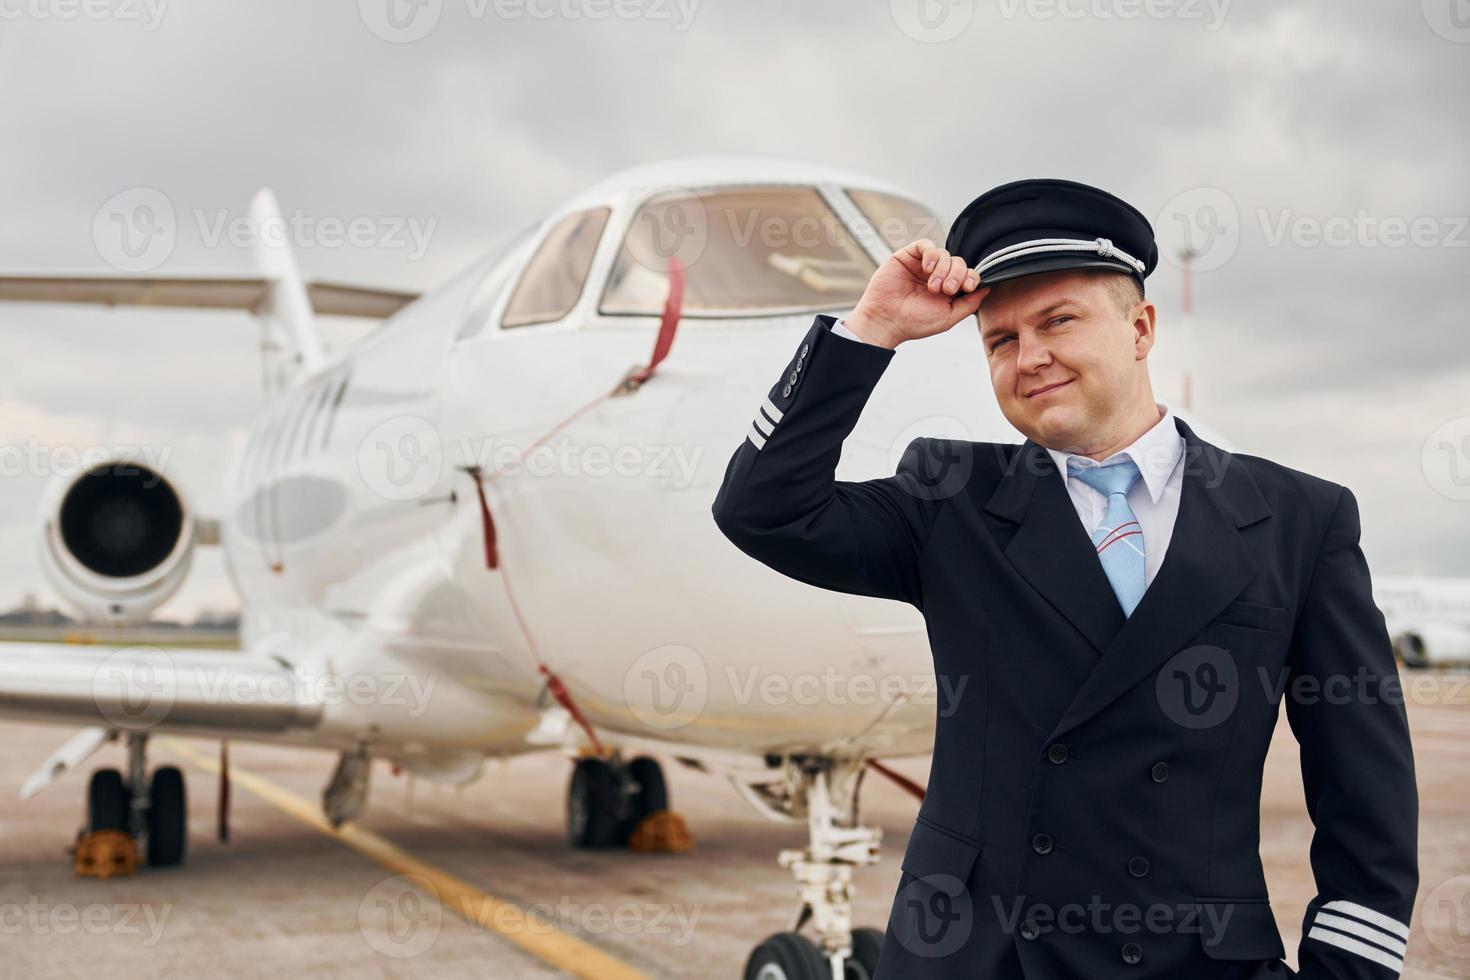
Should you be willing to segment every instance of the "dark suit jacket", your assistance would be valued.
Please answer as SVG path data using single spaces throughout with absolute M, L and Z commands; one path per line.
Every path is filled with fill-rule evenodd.
M 799 345 L 726 470 L 712 513 L 722 532 L 746 554 L 795 579 L 828 589 L 912 603 L 924 613 L 940 692 L 960 692 L 954 705 L 940 701 L 929 785 L 906 849 L 880 961 L 880 979 L 1023 976 L 1030 979 L 1287 977 L 1257 845 L 1262 766 L 1282 702 L 1301 750 L 1304 790 L 1315 829 L 1309 854 L 1318 892 L 1304 911 L 1300 977 L 1381 980 L 1398 974 L 1417 884 L 1417 794 L 1406 714 L 1384 618 L 1373 602 L 1354 495 L 1345 487 L 1254 456 L 1225 452 L 1177 421 L 1186 444 L 1179 514 L 1164 562 L 1132 616 L 1125 617 L 1050 457 L 1041 446 L 916 438 L 892 477 L 856 482 L 833 479 L 842 446 L 894 352 L 830 334 L 832 318 L 820 315 Z

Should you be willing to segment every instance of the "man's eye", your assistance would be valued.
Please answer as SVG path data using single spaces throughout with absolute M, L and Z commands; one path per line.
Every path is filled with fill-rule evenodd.
M 1064 321 L 1073 319 L 1072 315 L 1060 315 L 1054 318 L 1048 323 L 1059 323 Z
M 1012 338 L 1008 336 L 1000 339 L 993 344 L 991 348 L 992 351 L 996 350 L 1004 343 Z

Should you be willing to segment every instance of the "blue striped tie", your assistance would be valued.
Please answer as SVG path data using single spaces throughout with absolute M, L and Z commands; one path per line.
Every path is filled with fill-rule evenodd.
M 1067 459 L 1068 474 L 1106 495 L 1106 510 L 1100 523 L 1092 534 L 1092 541 L 1104 570 L 1126 615 L 1131 615 L 1145 592 L 1145 548 L 1141 527 L 1126 500 L 1126 494 L 1142 475 L 1131 456 L 1103 466 L 1090 466 L 1074 456 Z

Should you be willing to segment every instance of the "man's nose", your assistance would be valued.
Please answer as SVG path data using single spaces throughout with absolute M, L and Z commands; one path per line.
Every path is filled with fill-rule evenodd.
M 1024 373 L 1032 373 L 1050 363 L 1051 358 L 1048 348 L 1041 338 L 1035 337 L 1028 338 L 1018 337 L 1015 342 L 1019 345 L 1018 356 L 1018 369 Z

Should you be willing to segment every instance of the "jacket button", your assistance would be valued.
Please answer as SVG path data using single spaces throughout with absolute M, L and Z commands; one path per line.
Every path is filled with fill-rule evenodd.
M 1164 762 L 1159 762 L 1154 764 L 1151 770 L 1151 778 L 1157 783 L 1163 783 L 1168 777 L 1168 764 Z
M 1049 834 L 1043 833 L 1039 833 L 1033 836 L 1032 843 L 1033 850 L 1040 854 L 1047 854 L 1053 850 L 1053 841 Z
M 792 388 L 791 384 L 786 384 L 782 389 L 782 393 L 783 397 L 787 397 L 791 396 Z
M 1135 857 L 1129 860 L 1128 867 L 1129 873 L 1134 877 L 1140 878 L 1147 875 L 1149 868 L 1149 863 L 1146 858 L 1139 857 Z
M 1051 762 L 1057 764 L 1064 763 L 1068 757 L 1068 750 L 1066 745 L 1061 743 L 1053 743 L 1048 750 L 1048 757 Z
M 809 349 L 809 344 L 804 343 L 799 353 L 799 358 L 803 358 L 808 355 Z
M 1136 964 L 1140 962 L 1143 956 L 1143 952 L 1140 945 L 1134 942 L 1130 942 L 1123 945 L 1121 949 L 1121 955 L 1124 962 L 1130 964 Z
M 797 371 L 793 370 L 789 375 L 787 379 L 789 383 L 794 385 L 797 382 L 799 375 Z
M 1023 939 L 1030 941 L 1034 941 L 1040 934 L 1040 929 L 1037 923 L 1031 919 L 1026 919 L 1021 924 L 1020 929 L 1020 933 Z

